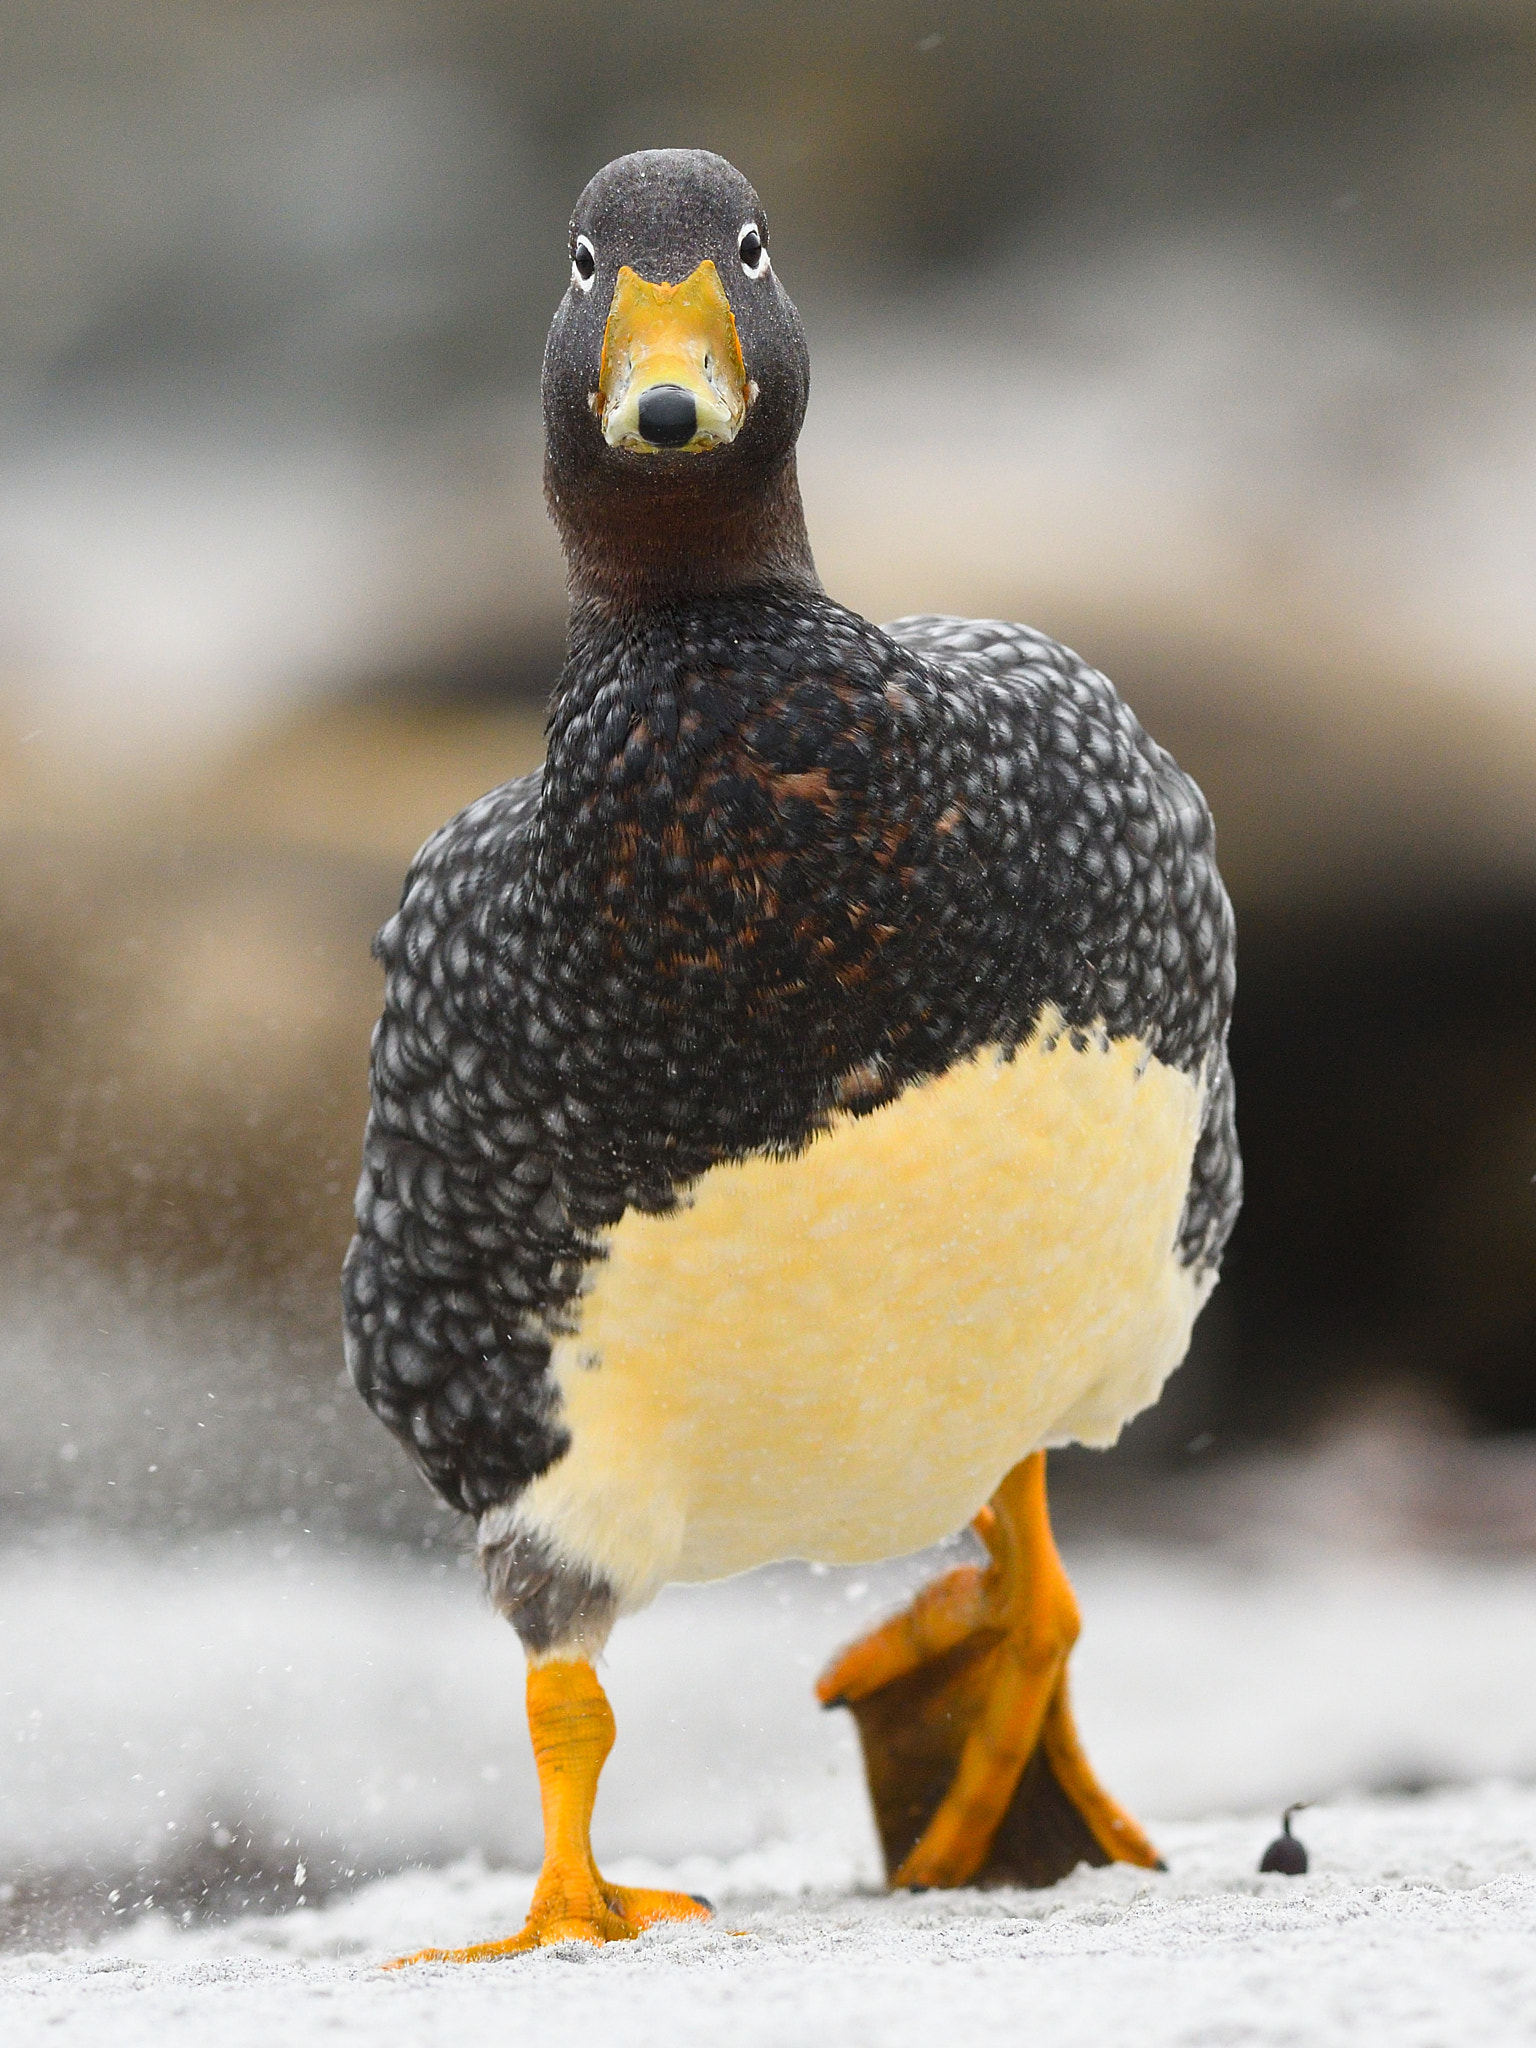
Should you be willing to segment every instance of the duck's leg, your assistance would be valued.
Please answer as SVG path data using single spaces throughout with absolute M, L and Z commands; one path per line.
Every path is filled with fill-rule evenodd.
M 824 1705 L 849 1705 L 858 1721 L 872 1797 L 893 1886 L 955 1886 L 973 1882 L 1048 1885 L 1083 1861 L 1160 1865 L 1141 1828 L 1102 1790 L 1079 1744 L 1068 1702 L 1066 1666 L 1079 1630 L 1079 1611 L 1049 1528 L 1043 1452 L 1010 1471 L 974 1525 L 992 1558 L 985 1570 L 963 1566 L 924 1590 L 906 1611 L 849 1648 L 823 1675 L 816 1690 Z
M 590 1662 L 578 1658 L 529 1664 L 526 1707 L 540 1784 L 545 1836 L 543 1863 L 526 1924 L 516 1935 L 455 1950 L 427 1949 L 399 1958 L 390 1968 L 421 1962 L 473 1962 L 489 1960 L 568 1940 L 596 1943 L 630 1939 L 659 1920 L 707 1920 L 708 1904 L 690 1895 L 617 1886 L 604 1880 L 595 1866 L 590 1841 L 590 1825 L 599 1775 L 614 1741 L 615 1725 L 611 1708 Z

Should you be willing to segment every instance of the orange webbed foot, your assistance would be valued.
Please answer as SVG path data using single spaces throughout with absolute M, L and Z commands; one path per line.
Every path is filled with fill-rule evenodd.
M 426 1948 L 398 1958 L 383 1967 L 393 1969 L 430 1962 L 470 1963 L 495 1960 L 571 1940 L 595 1944 L 634 1939 L 647 1928 L 668 1921 L 704 1921 L 712 1916 L 707 1902 L 690 1894 L 609 1884 L 598 1871 L 590 1847 L 590 1824 L 599 1775 L 614 1740 L 614 1717 L 591 1665 L 582 1658 L 552 1660 L 529 1667 L 528 1715 L 544 1810 L 545 1856 L 527 1921 L 517 1935 L 456 1949 Z
M 513 1936 L 456 1949 L 427 1948 L 392 1960 L 382 1967 L 393 1970 L 427 1962 L 470 1963 L 498 1960 L 571 1940 L 595 1944 L 633 1940 L 648 1927 L 671 1921 L 708 1921 L 712 1914 L 707 1902 L 691 1894 L 609 1885 L 593 1871 L 590 1884 L 545 1891 L 543 1879 L 524 1927 Z
M 892 1885 L 922 1888 L 981 1883 L 1051 1884 L 1083 1861 L 1101 1864 L 1116 1860 L 1157 1867 L 1157 1854 L 1138 1826 L 1100 1786 L 1078 1740 L 1068 1701 L 1066 1666 L 1079 1626 L 1077 1605 L 1050 1534 L 1041 1453 L 1011 1472 L 975 1525 L 992 1558 L 985 1571 L 963 1566 L 921 1592 L 907 1610 L 841 1654 L 816 1688 L 824 1704 L 847 1704 L 858 1722 L 873 1803 Z
M 975 1566 L 961 1566 L 921 1590 L 905 1610 L 844 1650 L 818 1679 L 815 1693 L 823 1706 L 851 1705 L 944 1656 L 989 1626 L 991 1613 L 984 1572 Z

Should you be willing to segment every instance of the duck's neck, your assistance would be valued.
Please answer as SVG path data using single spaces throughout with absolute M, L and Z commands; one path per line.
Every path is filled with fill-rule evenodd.
M 651 488 L 622 499 L 600 488 L 576 489 L 547 472 L 546 496 L 566 554 L 573 627 L 580 616 L 596 613 L 618 621 L 643 617 L 669 602 L 768 584 L 821 590 L 809 543 L 793 451 L 784 462 L 765 474 L 744 480 L 728 494 L 685 487 Z

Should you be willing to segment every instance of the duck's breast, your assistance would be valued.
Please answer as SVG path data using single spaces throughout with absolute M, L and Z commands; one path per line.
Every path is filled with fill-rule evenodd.
M 710 1170 L 670 1215 L 627 1214 L 593 1266 L 576 1333 L 557 1343 L 553 1365 L 571 1448 L 523 1497 L 517 1519 L 609 1579 L 631 1605 L 670 1579 L 709 1579 L 790 1555 L 849 1562 L 906 1552 L 961 1527 L 1014 1462 L 1039 1446 L 1073 1440 L 1103 1444 L 1156 1395 L 1183 1353 L 1211 1277 L 1181 1262 L 1177 1241 L 1203 1105 L 1200 1080 L 1161 1063 L 1134 1039 L 1067 1031 L 1051 1015 L 1011 1057 L 984 1051 L 863 1116 L 842 1115 L 793 1158 L 759 1156 Z

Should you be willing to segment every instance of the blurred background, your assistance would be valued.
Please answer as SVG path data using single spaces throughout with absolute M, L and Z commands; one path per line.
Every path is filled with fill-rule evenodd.
M 832 593 L 875 618 L 938 609 L 1028 619 L 1101 665 L 1211 796 L 1242 935 L 1235 1050 L 1250 1193 L 1220 1291 L 1168 1396 L 1109 1457 L 1059 1459 L 1062 1521 L 1078 1543 L 1241 1560 L 1258 1532 L 1524 1569 L 1536 1536 L 1536 19 L 1514 0 L 933 0 L 230 4 L 223 0 L 0 0 L 0 1517 L 17 1771 L 0 1921 L 35 1937 L 161 1896 L 196 1911 L 472 1848 L 527 1861 L 538 1843 L 529 1783 L 487 1802 L 482 1774 L 520 1771 L 514 1646 L 473 1615 L 446 1650 L 424 1617 L 473 1600 L 457 1520 L 438 1510 L 342 1379 L 336 1299 L 380 984 L 367 948 L 419 840 L 464 801 L 534 763 L 563 634 L 562 566 L 539 499 L 538 357 L 567 269 L 565 219 L 591 171 L 629 147 L 687 142 L 727 153 L 759 186 L 814 356 L 801 470 L 817 561 Z M 1363 1708 L 1359 1742 L 1318 1767 L 1323 1786 L 1536 1766 L 1536 1726 L 1438 1749 L 1432 1721 L 1383 1748 Z M 892 1590 L 777 1579 L 746 1614 L 808 1613 L 794 1670 Z M 421 1724 L 434 1754 L 324 1803 L 358 1746 Z M 1300 1796 L 1291 1766 L 1182 1787 L 1175 1801 Z M 720 1844 L 749 1845 L 790 1821 L 715 1802 Z M 458 1723 L 475 1657 L 493 1660 L 472 1738 Z M 255 1699 L 282 1740 L 228 1746 Z M 293 1649 L 286 1691 L 253 1616 Z M 1439 1626 L 1410 1590 L 1402 1628 Z M 352 1693 L 326 1666 L 350 1642 Z M 509 1758 L 481 1765 L 503 1718 Z

